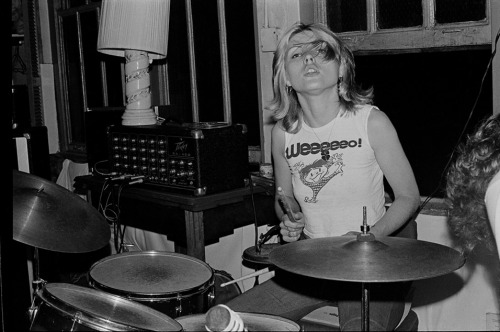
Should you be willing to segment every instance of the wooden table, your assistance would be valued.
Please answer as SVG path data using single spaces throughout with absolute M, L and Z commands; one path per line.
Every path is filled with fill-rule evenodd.
M 119 202 L 120 212 L 120 223 L 167 235 L 175 244 L 175 250 L 205 261 L 205 245 L 217 242 L 220 237 L 232 234 L 235 228 L 254 223 L 256 218 L 259 226 L 267 224 L 272 225 L 278 223 L 274 211 L 274 190 L 271 186 L 267 188 L 263 184 L 254 185 L 219 193 L 196 197 L 192 195 L 174 193 L 162 188 L 158 189 L 142 184 L 124 187 L 120 192 Z M 86 192 L 88 200 L 97 208 L 105 180 L 102 176 L 87 175 L 75 177 L 75 191 L 81 194 Z M 114 184 L 115 195 L 119 186 L 118 182 Z

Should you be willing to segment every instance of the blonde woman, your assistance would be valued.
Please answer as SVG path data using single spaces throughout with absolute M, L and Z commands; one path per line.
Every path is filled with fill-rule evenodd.
M 291 202 L 296 222 L 291 222 L 277 201 L 274 207 L 280 222 L 282 240 L 286 242 L 359 233 L 364 206 L 371 233 L 377 237 L 394 235 L 416 238 L 416 225 L 412 217 L 420 202 L 419 192 L 412 169 L 403 150 L 394 127 L 388 117 L 372 103 L 373 91 L 360 89 L 355 82 L 354 56 L 338 36 L 323 25 L 315 24 L 308 25 L 297 23 L 287 30 L 279 41 L 273 63 L 273 78 L 274 98 L 268 109 L 273 112 L 276 123 L 272 131 L 272 153 L 276 188 L 281 187 Z M 359 330 L 361 325 L 361 297 L 360 285 L 356 283 L 326 281 L 304 277 L 278 270 L 275 277 L 248 291 L 227 304 L 235 311 L 268 313 L 297 321 L 312 310 L 334 302 L 338 302 L 340 329 L 345 330 Z M 389 283 L 370 286 L 370 330 L 392 330 L 397 326 L 403 316 L 405 295 L 410 283 Z M 394 194 L 394 200 L 387 212 L 385 206 L 384 175 Z

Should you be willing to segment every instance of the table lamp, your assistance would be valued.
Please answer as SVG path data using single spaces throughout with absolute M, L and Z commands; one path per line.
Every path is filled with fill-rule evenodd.
M 157 121 L 157 116 L 151 106 L 151 99 L 149 67 L 153 60 L 165 58 L 167 54 L 168 38 L 168 28 L 170 5 L 170 0 L 103 0 L 102 3 L 98 35 L 97 50 L 102 53 L 117 56 L 125 57 L 125 80 L 126 108 L 122 118 L 122 125 L 131 126 L 154 125 Z

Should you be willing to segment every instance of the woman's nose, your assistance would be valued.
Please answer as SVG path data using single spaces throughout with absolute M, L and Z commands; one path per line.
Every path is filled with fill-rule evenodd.
M 306 64 L 314 61 L 314 57 L 310 54 L 312 53 L 307 53 L 304 58 L 304 61 Z

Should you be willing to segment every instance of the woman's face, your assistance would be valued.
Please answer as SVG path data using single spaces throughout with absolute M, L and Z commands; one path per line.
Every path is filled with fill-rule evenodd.
M 291 38 L 285 58 L 286 81 L 288 85 L 292 85 L 293 89 L 300 94 L 319 94 L 331 89 L 336 92 L 336 85 L 338 81 L 339 73 L 339 63 L 335 60 L 329 60 L 325 58 L 328 52 L 333 52 L 330 48 L 330 51 L 326 43 L 321 41 L 310 31 L 304 31 L 295 35 Z

